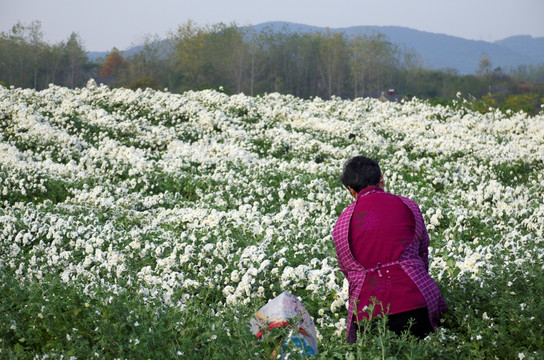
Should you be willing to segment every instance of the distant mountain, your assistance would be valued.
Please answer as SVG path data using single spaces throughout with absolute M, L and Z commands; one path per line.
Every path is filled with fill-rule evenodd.
M 342 32 L 349 36 L 357 34 L 371 34 L 380 33 L 386 36 L 389 41 L 404 49 L 412 49 L 417 53 L 428 67 L 436 69 L 443 69 L 448 68 L 455 69 L 461 74 L 473 74 L 477 71 L 481 57 L 485 54 L 491 60 L 492 68 L 503 67 L 501 68 L 514 67 L 521 65 L 539 65 L 544 63 L 544 37 L 534 38 L 528 35 L 511 36 L 505 39 L 493 42 L 470 40 L 453 36 L 416 30 L 407 27 L 389 26 L 356 26 L 344 28 L 330 28 L 329 30 L 334 33 Z M 269 29 L 273 31 L 300 32 L 325 32 L 326 28 L 286 22 L 268 22 L 252 26 L 252 30 L 257 32 Z M 106 56 L 108 52 L 88 52 L 88 57 L 93 61 Z M 141 50 L 141 46 L 128 49 L 122 53 L 129 56 Z
M 87 52 L 87 56 L 89 59 L 89 60 L 94 62 L 95 61 L 101 58 L 105 59 L 106 55 L 108 54 L 107 52 L 103 52 L 91 51 L 92 52 Z
M 393 43 L 403 48 L 413 49 L 429 67 L 437 69 L 451 68 L 458 70 L 460 74 L 472 74 L 476 72 L 483 53 L 490 58 L 493 68 L 523 65 L 536 65 L 544 63 L 544 37 L 536 38 L 526 35 L 510 37 L 496 42 L 476 41 L 448 35 L 426 32 L 398 26 L 356 26 L 344 28 L 329 28 L 332 33 L 342 32 L 348 35 L 382 33 Z M 303 32 L 326 31 L 326 28 L 286 22 L 269 22 L 253 26 L 254 30 L 261 31 L 268 28 L 274 31 Z
M 544 60 L 544 37 L 537 38 L 527 35 L 520 35 L 518 36 L 514 36 L 495 42 L 497 44 L 510 49 L 518 53 L 528 56 L 538 63 L 541 64 Z

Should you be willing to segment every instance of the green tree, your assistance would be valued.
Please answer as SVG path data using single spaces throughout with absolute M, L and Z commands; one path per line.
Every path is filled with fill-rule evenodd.
M 194 22 L 188 21 L 187 23 L 178 27 L 177 32 L 171 35 L 171 39 L 174 49 L 174 67 L 176 74 L 176 82 L 172 84 L 176 89 L 182 91 L 197 87 L 205 83 L 207 79 L 206 75 L 206 71 L 210 68 L 209 59 L 206 59 L 204 49 L 207 32 L 205 28 L 198 27 Z
M 348 65 L 347 60 L 348 56 L 348 46 L 342 33 L 336 33 L 332 34 L 328 28 L 326 32 L 321 34 L 320 56 L 318 64 L 319 72 L 321 76 L 322 86 L 324 85 L 326 97 L 330 98 L 333 94 L 340 95 L 344 93 L 344 87 L 345 79 L 348 74 Z
M 41 89 L 47 87 L 51 82 L 72 87 L 82 85 L 89 74 L 89 65 L 86 53 L 77 34 L 73 33 L 66 43 L 62 42 L 54 45 L 50 45 L 44 42 L 40 21 L 35 21 L 28 25 L 18 23 L 12 27 L 11 31 L 0 33 L 0 79 L 14 86 Z
M 349 42 L 350 49 L 351 49 L 349 61 L 353 86 L 353 92 L 356 97 L 361 95 L 369 91 L 377 92 L 384 91 L 386 86 L 389 87 L 393 85 L 393 78 L 396 69 L 400 68 L 400 60 L 401 54 L 398 47 L 389 42 L 383 34 L 362 35 L 360 34 L 352 37 Z
M 64 54 L 64 50 L 65 44 L 61 42 L 61 43 L 50 46 L 47 46 L 46 50 L 43 56 L 43 85 L 44 87 L 51 83 L 56 83 L 59 78 L 59 74 L 62 70 L 61 68 L 63 60 Z
M 79 35 L 75 33 L 71 33 L 64 47 L 64 51 L 66 59 L 66 64 L 67 76 L 66 85 L 72 88 L 82 85 L 86 80 L 85 66 L 88 61 L 88 58 Z
M 476 73 L 476 75 L 482 78 L 489 80 L 492 74 L 492 64 L 491 59 L 486 55 L 488 54 L 482 54 L 479 63 L 478 69 Z
M 241 28 L 233 24 L 229 25 L 231 26 L 220 28 L 222 29 L 216 33 L 220 35 L 218 39 L 222 45 L 222 50 L 223 60 L 218 63 L 220 69 L 227 73 L 229 87 L 235 92 L 237 93 L 241 92 L 244 83 L 247 77 L 249 50 L 248 44 L 244 39 L 247 34 L 247 30 Z
M 43 33 L 41 29 L 41 24 L 39 21 L 35 21 L 28 27 L 27 42 L 27 47 L 31 50 L 29 58 L 30 64 L 33 70 L 33 88 L 36 89 L 38 88 L 38 74 L 40 63 L 41 57 L 44 53 L 47 46 L 43 41 Z
M 258 80 L 262 75 L 263 67 L 264 69 L 263 62 L 265 47 L 265 42 L 264 44 L 262 33 L 251 32 L 253 33 L 248 34 L 247 47 L 248 55 L 248 92 L 252 97 L 255 93 Z
M 2 45 L 2 51 L 0 55 L 2 67 L 2 79 L 13 85 L 21 87 L 35 87 L 37 80 L 37 67 L 39 63 L 38 59 L 43 50 L 42 41 L 41 22 L 35 21 L 26 26 L 19 22 L 7 33 L 2 32 L 0 36 Z
M 168 86 L 169 76 L 173 71 L 172 62 L 171 64 L 172 53 L 169 40 L 161 40 L 155 35 L 145 35 L 141 50 L 124 60 L 124 65 L 119 72 L 119 82 L 125 86 L 133 89 L 140 88 L 151 88 L 158 89 L 162 87 Z
M 371 60 L 369 52 L 368 39 L 366 36 L 362 36 L 355 36 L 350 39 L 350 55 L 349 64 L 351 72 L 351 77 L 353 85 L 353 91 L 354 97 L 362 96 L 367 88 L 367 75 L 370 71 L 370 64 Z

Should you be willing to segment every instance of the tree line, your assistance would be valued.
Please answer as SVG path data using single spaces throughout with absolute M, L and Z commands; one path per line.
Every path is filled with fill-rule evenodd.
M 28 25 L 18 24 L 14 25 L 10 31 L 0 33 L 0 82 L 18 87 L 40 89 L 46 88 L 51 83 L 72 87 L 78 87 L 85 83 L 95 72 L 97 65 L 90 62 L 87 56 L 80 37 L 75 33 L 71 34 L 66 41 L 51 45 L 44 42 L 40 21 L 35 21 Z
M 454 98 L 457 93 L 470 94 L 489 105 L 499 106 L 510 99 L 510 107 L 534 110 L 538 108 L 544 96 L 544 66 L 522 66 L 510 69 L 493 68 L 491 60 L 483 54 L 478 72 L 473 75 L 460 75 L 453 69 L 429 70 L 415 52 L 394 45 L 381 33 L 364 33 L 350 36 L 336 32 L 290 32 L 286 30 L 275 31 L 270 28 L 258 31 L 232 24 L 218 24 L 201 26 L 189 21 L 162 39 L 150 36 L 144 39 L 137 52 L 127 55 L 114 48 L 105 58 L 94 62 L 89 60 L 77 34 L 71 34 L 67 41 L 52 45 L 44 43 L 40 22 L 34 22 L 27 26 L 16 24 L 9 33 L 0 33 L 0 81 L 10 85 L 40 89 L 51 83 L 72 87 L 82 86 L 91 76 L 112 85 L 136 89 L 149 87 L 157 89 L 167 88 L 174 92 L 221 87 L 225 92 L 255 95 L 271 92 L 289 93 L 302 98 L 315 97 L 328 98 L 335 96 L 350 98 L 370 96 L 378 97 L 391 89 L 404 97 L 437 98 Z
M 106 74 L 116 78 L 118 85 L 134 88 L 144 86 L 161 88 L 165 87 L 176 92 L 194 89 L 223 87 L 225 92 L 254 95 L 269 92 L 282 92 L 305 98 L 312 96 L 328 98 L 334 95 L 344 97 L 358 97 L 370 92 L 380 92 L 398 81 L 401 69 L 412 67 L 417 58 L 415 54 L 400 49 L 391 43 L 381 34 L 362 35 L 348 38 L 342 33 L 322 32 L 298 33 L 266 30 L 257 32 L 234 25 L 218 24 L 210 26 L 201 26 L 188 22 L 180 27 L 165 40 L 149 39 L 144 43 L 141 52 L 119 61 L 119 52 L 115 48 L 104 63 L 111 71 Z M 114 61 L 118 64 L 114 68 L 109 63 Z

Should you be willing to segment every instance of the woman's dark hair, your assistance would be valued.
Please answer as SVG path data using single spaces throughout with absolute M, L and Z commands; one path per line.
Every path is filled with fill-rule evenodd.
M 381 176 L 381 169 L 377 162 L 369 158 L 362 156 L 355 156 L 347 161 L 344 166 L 344 169 L 340 179 L 344 186 L 353 188 L 358 193 L 363 189 L 369 186 L 375 186 L 379 184 Z

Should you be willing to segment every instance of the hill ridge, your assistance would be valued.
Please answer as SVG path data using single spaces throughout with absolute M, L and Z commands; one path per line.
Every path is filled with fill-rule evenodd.
M 500 68 L 516 67 L 522 65 L 539 65 L 544 63 L 544 37 L 533 37 L 529 35 L 515 35 L 493 42 L 482 40 L 473 40 L 446 34 L 436 33 L 396 25 L 378 26 L 365 25 L 335 28 L 315 26 L 283 21 L 271 21 L 249 26 L 253 31 L 262 31 L 269 28 L 274 31 L 305 32 L 326 31 L 327 29 L 333 33 L 343 32 L 347 35 L 380 33 L 386 36 L 390 42 L 402 48 L 413 49 L 420 57 L 427 67 L 435 69 L 454 69 L 461 75 L 473 74 L 477 71 L 481 58 L 484 54 L 490 59 L 493 68 Z M 89 59 L 94 60 L 105 56 L 108 52 L 88 52 Z M 136 46 L 123 51 L 127 56 L 140 51 L 141 46 Z

